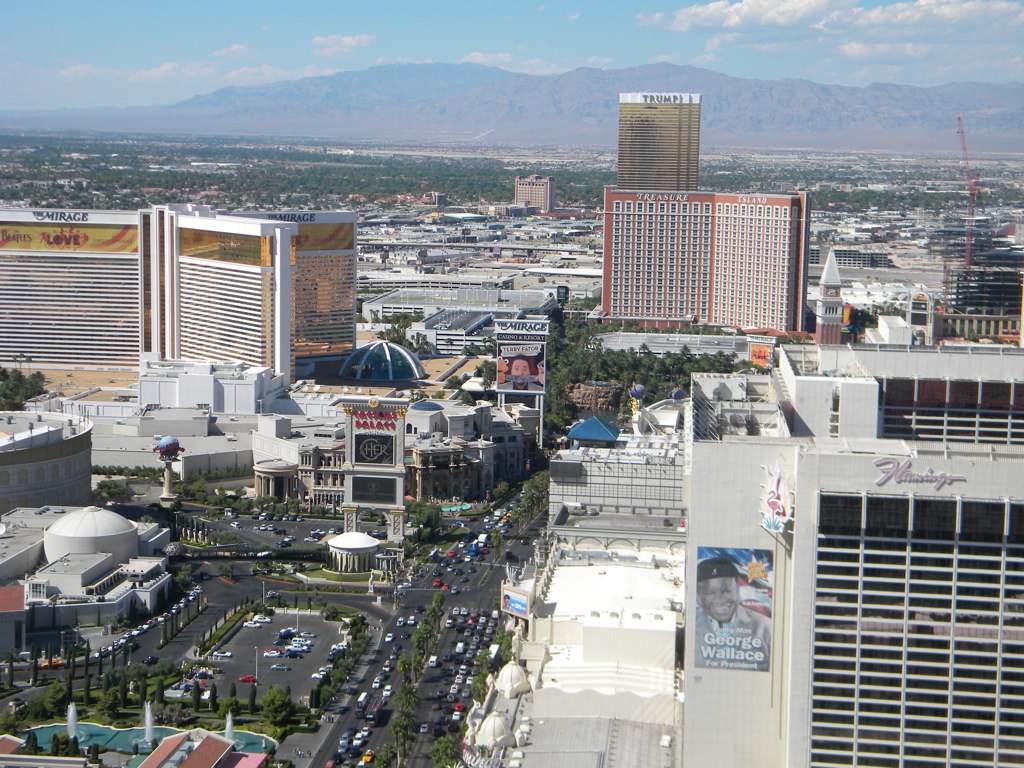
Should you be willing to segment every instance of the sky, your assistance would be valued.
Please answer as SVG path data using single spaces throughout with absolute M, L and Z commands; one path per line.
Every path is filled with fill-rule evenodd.
M 583 0 L 536 3 L 455 0 L 325 1 L 208 0 L 153 4 L 115 0 L 0 0 L 0 111 L 169 104 L 230 85 L 252 85 L 396 63 L 476 62 L 526 74 L 557 74 L 581 67 L 616 69 L 658 62 L 697 66 L 738 77 L 767 79 L 802 78 L 817 82 L 860 86 L 879 81 L 925 86 L 964 81 L 997 82 L 1024 81 L 1024 0 L 715 0 L 647 5 L 619 0 Z

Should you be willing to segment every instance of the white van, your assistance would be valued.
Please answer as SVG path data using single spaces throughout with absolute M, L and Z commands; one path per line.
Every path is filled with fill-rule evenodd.
M 434 668 L 438 667 L 438 657 L 436 655 L 429 657 L 428 666 Z
M 459 642 L 456 646 L 454 652 L 457 655 L 463 655 L 465 648 L 465 642 Z

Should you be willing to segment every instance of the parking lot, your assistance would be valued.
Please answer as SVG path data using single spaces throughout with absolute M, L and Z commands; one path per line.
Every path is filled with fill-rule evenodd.
M 318 613 L 280 611 L 268 617 L 272 620 L 253 627 L 242 625 L 231 639 L 222 645 L 219 651 L 233 654 L 230 658 L 211 659 L 211 664 L 223 670 L 214 676 L 219 697 L 226 697 L 232 683 L 236 685 L 238 698 L 244 702 L 248 696 L 249 676 L 256 677 L 264 693 L 271 685 L 291 686 L 293 697 L 296 701 L 305 700 L 316 683 L 312 676 L 320 667 L 329 664 L 328 655 L 332 645 L 344 641 L 343 623 L 325 621 Z M 298 629 L 299 636 L 313 634 L 306 638 L 311 644 L 310 652 L 286 655 L 286 645 L 275 645 L 280 631 L 287 628 Z M 279 657 L 266 657 L 264 652 L 281 653 Z

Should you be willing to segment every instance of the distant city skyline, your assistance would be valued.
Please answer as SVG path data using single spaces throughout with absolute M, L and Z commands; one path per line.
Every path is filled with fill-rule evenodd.
M 604 2 L 547 2 L 516 7 L 460 1 L 435 6 L 399 0 L 386 6 L 308 2 L 289 7 L 258 0 L 246 4 L 182 2 L 153 16 L 122 0 L 99 4 L 60 4 L 57 16 L 37 6 L 5 0 L 2 5 L 7 32 L 0 40 L 0 111 L 167 104 L 229 86 L 253 85 L 397 63 L 476 63 L 528 74 L 558 74 L 581 67 L 616 69 L 663 61 L 702 67 L 736 77 L 769 79 L 802 78 L 817 82 L 860 86 L 882 81 L 922 86 L 965 81 L 1004 82 L 1024 79 L 1024 60 L 1017 43 L 1024 24 L 1024 4 L 1009 0 L 917 0 L 913 2 L 818 0 L 790 3 L 749 0 L 676 3 L 658 7 Z

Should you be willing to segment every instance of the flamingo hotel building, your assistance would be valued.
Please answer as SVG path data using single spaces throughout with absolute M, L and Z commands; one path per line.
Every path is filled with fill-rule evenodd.
M 355 214 L 351 212 L 306 211 L 226 213 L 204 206 L 170 205 L 130 212 L 70 210 L 0 210 L 0 365 L 29 361 L 34 366 L 68 367 L 135 366 L 142 359 L 228 360 L 266 367 L 289 377 L 319 359 L 339 359 L 353 348 L 355 337 Z

